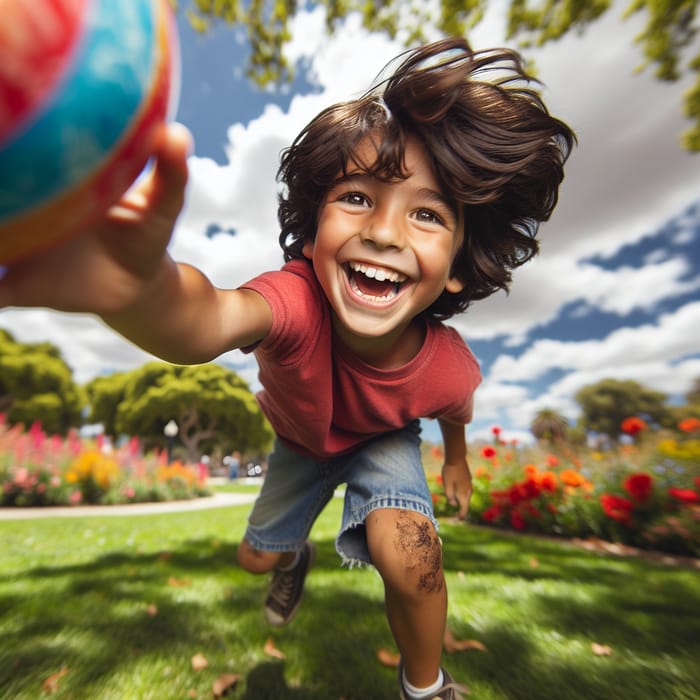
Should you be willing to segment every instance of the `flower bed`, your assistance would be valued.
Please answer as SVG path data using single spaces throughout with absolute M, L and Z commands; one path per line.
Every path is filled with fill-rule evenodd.
M 143 454 L 139 441 L 135 437 L 116 449 L 102 437 L 90 440 L 80 439 L 76 433 L 70 433 L 67 438 L 46 435 L 39 424 L 34 424 L 27 432 L 20 426 L 9 427 L 0 414 L 0 506 L 45 506 L 91 504 L 116 504 L 190 499 L 209 494 L 195 469 L 179 462 L 168 463 L 166 453 L 158 451 Z
M 536 447 L 520 447 L 500 441 L 500 430 L 494 429 L 495 443 L 473 447 L 470 458 L 473 480 L 473 492 L 468 521 L 519 531 L 550 534 L 568 538 L 597 538 L 627 545 L 681 555 L 700 556 L 700 440 L 693 437 L 700 427 L 700 422 L 688 420 L 687 427 L 681 423 L 677 434 L 654 433 L 638 420 L 626 426 L 635 440 L 604 452 L 587 449 L 574 450 L 568 445 L 561 444 L 549 451 Z M 449 515 L 454 512 L 443 497 L 439 468 L 432 467 L 429 476 L 436 514 Z M 436 453 L 432 455 L 434 466 L 440 456 Z

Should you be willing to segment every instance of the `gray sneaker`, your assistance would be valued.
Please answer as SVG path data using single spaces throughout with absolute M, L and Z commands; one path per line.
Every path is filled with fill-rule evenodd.
M 456 683 L 444 667 L 442 668 L 443 678 L 443 685 L 430 700 L 464 700 L 462 693 L 465 695 L 469 694 L 469 690 L 466 686 Z M 409 700 L 403 685 L 403 665 L 400 663 L 399 671 L 400 700 Z
M 312 566 L 315 558 L 315 545 L 307 540 L 300 552 L 299 560 L 292 570 L 286 571 L 275 569 L 268 590 L 264 605 L 264 614 L 268 623 L 273 626 L 283 626 L 291 622 L 299 607 L 302 599 L 306 575 Z

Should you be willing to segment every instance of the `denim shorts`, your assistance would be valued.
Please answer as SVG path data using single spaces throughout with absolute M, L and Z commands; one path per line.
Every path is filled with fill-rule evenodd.
M 432 499 L 426 480 L 420 453 L 420 424 L 416 421 L 405 428 L 376 438 L 349 454 L 322 461 L 298 454 L 278 440 L 268 462 L 268 470 L 259 496 L 250 514 L 245 539 L 256 549 L 276 552 L 295 551 L 302 547 L 315 521 L 340 484 L 346 484 L 342 522 L 336 541 L 336 550 L 346 565 L 371 563 L 367 544 L 364 522 L 370 512 L 382 508 L 395 508 L 417 512 L 427 517 L 438 530 L 432 507 Z

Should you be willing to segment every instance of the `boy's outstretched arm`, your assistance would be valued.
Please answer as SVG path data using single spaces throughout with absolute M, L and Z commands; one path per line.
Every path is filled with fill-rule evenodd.
M 439 424 L 443 439 L 445 458 L 442 470 L 443 486 L 449 504 L 459 506 L 458 517 L 465 520 L 467 514 L 472 491 L 472 482 L 471 473 L 467 458 L 467 449 L 465 428 L 463 424 L 452 423 L 439 419 Z
M 94 313 L 132 342 L 166 360 L 178 363 L 195 363 L 207 361 L 232 348 L 246 345 L 262 338 L 270 327 L 270 311 L 266 303 L 255 292 L 216 289 L 196 267 L 175 264 L 166 249 L 176 220 L 182 208 L 187 177 L 187 157 L 192 138 L 184 127 L 176 124 L 163 127 L 154 150 L 155 166 L 152 172 L 135 186 L 97 222 L 84 231 L 59 246 L 10 266 L 0 281 L 0 307 L 48 307 L 58 310 Z

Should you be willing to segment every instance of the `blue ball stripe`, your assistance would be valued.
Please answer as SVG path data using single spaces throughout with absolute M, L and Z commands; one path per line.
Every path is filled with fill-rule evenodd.
M 117 144 L 137 114 L 141 103 L 148 94 L 157 63 L 157 4 L 152 0 L 92 0 L 83 35 L 68 72 L 31 124 L 0 150 L 0 222 L 41 204 L 81 182 L 94 173 Z

